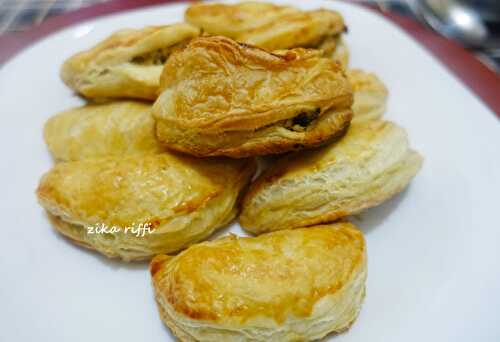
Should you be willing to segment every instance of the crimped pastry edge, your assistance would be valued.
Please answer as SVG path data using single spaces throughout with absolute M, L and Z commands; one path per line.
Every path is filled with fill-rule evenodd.
M 310 124 L 304 132 L 296 132 L 282 126 L 283 121 L 256 131 L 233 132 L 218 134 L 205 134 L 201 132 L 188 130 L 158 121 L 156 125 L 156 133 L 159 140 L 166 148 L 199 157 L 224 156 L 235 158 L 243 158 L 262 155 L 277 154 L 309 148 L 317 147 L 334 141 L 343 135 L 348 128 L 353 115 L 350 109 L 341 111 L 331 110 L 321 116 Z M 187 136 L 191 140 L 182 139 Z M 234 142 L 232 140 L 231 136 L 235 137 Z
M 324 314 L 322 317 L 304 318 L 295 319 L 293 316 L 288 318 L 292 324 L 302 324 L 306 321 L 325 321 L 323 317 L 336 307 L 338 308 L 336 299 L 342 296 L 354 298 L 347 306 L 350 312 L 349 319 L 342 322 L 335 327 L 326 324 L 324 329 L 309 337 L 303 332 L 298 334 L 287 330 L 288 326 L 284 327 L 277 323 L 273 326 L 261 327 L 257 325 L 253 327 L 251 323 L 244 323 L 248 326 L 231 326 L 192 319 L 180 313 L 176 313 L 172 306 L 163 298 L 161 291 L 153 280 L 154 293 L 161 319 L 181 341 L 210 341 L 217 342 L 221 340 L 228 341 L 310 341 L 322 338 L 329 334 L 341 333 L 347 331 L 359 315 L 366 292 L 365 284 L 367 275 L 366 243 L 363 244 L 362 262 L 358 264 L 357 270 L 352 272 L 348 281 L 344 282 L 350 286 L 344 286 L 335 293 L 326 295 L 318 300 L 314 305 L 312 310 L 314 314 L 314 308 L 321 303 L 323 307 L 327 301 L 329 306 L 329 310 L 317 310 Z M 153 277 L 163 267 L 174 260 L 175 256 L 163 255 L 158 255 L 151 261 L 150 272 Z M 208 338 L 211 336 L 200 337 L 208 332 L 211 334 L 216 333 L 216 337 Z M 351 229 L 356 227 L 351 224 Z M 345 293 L 349 290 L 353 293 Z M 231 335 L 223 335 L 228 332 Z

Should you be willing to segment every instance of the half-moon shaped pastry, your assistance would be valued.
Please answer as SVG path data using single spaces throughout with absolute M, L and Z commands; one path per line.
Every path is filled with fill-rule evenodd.
M 77 243 L 100 252 L 109 257 L 119 257 L 127 261 L 151 258 L 155 254 L 176 252 L 207 237 L 213 232 L 233 219 L 237 213 L 239 193 L 249 182 L 255 171 L 255 162 L 251 160 L 209 159 L 204 160 L 164 153 L 153 155 L 119 156 L 60 163 L 42 177 L 37 193 L 40 204 L 48 211 L 56 228 L 61 233 Z M 135 233 L 142 227 L 149 227 L 149 232 L 139 235 Z M 114 226 L 119 232 L 110 232 Z
M 280 153 L 324 144 L 342 134 L 348 126 L 351 119 L 352 90 L 342 68 L 331 59 L 321 57 L 317 50 L 294 49 L 282 54 L 273 54 L 255 47 L 238 43 L 228 38 L 218 36 L 194 38 L 187 47 L 173 54 L 167 62 L 161 77 L 161 93 L 153 107 L 153 114 L 157 121 L 157 138 L 169 148 L 197 156 L 220 156 L 241 157 Z
M 88 98 L 134 98 L 154 100 L 156 98 L 160 75 L 166 60 L 173 51 L 185 45 L 190 39 L 199 35 L 199 29 L 188 24 L 180 23 L 172 25 L 148 27 L 141 29 L 128 29 L 120 30 L 90 49 L 79 53 L 66 60 L 61 69 L 61 79 L 73 90 Z
M 342 33 L 346 30 L 343 18 L 338 12 L 324 9 L 309 11 L 302 11 L 296 8 L 288 6 L 280 6 L 263 2 L 242 2 L 234 4 L 208 3 L 194 3 L 186 10 L 185 19 L 188 23 L 199 27 L 209 34 L 226 36 L 240 42 L 251 44 L 269 50 L 289 49 L 298 47 L 322 49 L 326 55 L 332 56 L 345 67 L 348 62 L 348 50 L 341 37 Z
M 354 102 L 352 108 L 354 115 L 352 121 L 354 123 L 377 119 L 381 118 L 385 112 L 388 94 L 388 90 L 384 84 L 375 74 L 366 72 L 359 69 L 351 69 L 346 71 L 348 79 L 352 85 L 354 97 Z
M 162 320 L 181 341 L 240 341 L 309 341 L 319 339 L 332 332 L 339 332 L 348 329 L 359 313 L 365 293 L 366 267 L 366 249 L 363 235 L 351 223 L 344 222 L 334 224 L 270 233 L 255 237 L 240 238 L 233 235 L 216 240 L 195 245 L 174 257 L 161 255 L 154 258 L 150 266 L 157 301 Z
M 53 157 L 59 161 L 69 161 L 113 155 L 121 155 L 155 153 L 163 151 L 155 136 L 154 120 L 151 114 L 151 104 L 142 102 L 122 101 L 102 104 L 90 104 L 65 111 L 50 118 L 45 124 L 44 135 L 45 140 Z
M 422 157 L 410 148 L 405 130 L 390 122 L 372 121 L 365 124 L 352 124 L 344 137 L 338 142 L 316 150 L 287 156 L 270 167 L 253 183 L 244 199 L 242 212 L 239 219 L 241 224 L 248 232 L 259 233 L 296 227 L 302 227 L 336 220 L 382 203 L 404 189 L 422 166 Z

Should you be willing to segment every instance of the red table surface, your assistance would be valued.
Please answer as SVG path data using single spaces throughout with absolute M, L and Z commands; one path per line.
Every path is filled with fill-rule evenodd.
M 500 76 L 489 69 L 472 54 L 456 43 L 437 34 L 414 20 L 390 13 L 381 12 L 373 8 L 368 7 L 399 26 L 440 60 L 447 68 L 467 85 L 500 118 Z M 26 47 L 47 35 L 68 26 L 91 18 L 147 6 L 178 2 L 182 2 L 184 0 L 112 0 L 105 3 L 98 4 L 61 15 L 49 18 L 40 25 L 23 32 L 0 35 L 0 65 L 4 63 Z

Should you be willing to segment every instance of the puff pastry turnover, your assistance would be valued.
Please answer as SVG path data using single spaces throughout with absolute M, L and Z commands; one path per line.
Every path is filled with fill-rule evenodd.
M 68 161 L 99 157 L 110 155 L 120 155 L 152 153 L 156 153 L 162 150 L 155 136 L 154 121 L 151 114 L 151 105 L 143 102 L 122 101 L 103 104 L 90 104 L 62 112 L 50 118 L 45 124 L 44 137 L 51 153 L 57 161 Z
M 239 238 L 233 235 L 222 239 L 195 245 L 175 257 L 163 255 L 154 258 L 150 267 L 161 318 L 181 341 L 306 341 L 318 339 L 330 333 L 347 329 L 358 315 L 365 294 L 366 264 L 365 242 L 362 235 L 352 224 L 344 222 L 335 224 L 276 232 L 250 238 Z
M 338 12 L 322 9 L 310 11 L 302 11 L 296 8 L 287 6 L 280 6 L 263 2 L 241 2 L 236 4 L 204 3 L 195 3 L 188 8 L 185 14 L 185 20 L 193 25 L 200 27 L 206 32 L 213 35 L 222 35 L 244 43 L 255 45 L 268 50 L 288 49 L 298 47 L 322 49 L 325 53 L 337 60 L 345 67 L 348 62 L 348 50 L 341 37 L 342 33 L 346 30 L 343 18 Z
M 135 98 L 152 100 L 156 98 L 160 75 L 165 61 L 173 51 L 185 45 L 190 39 L 199 35 L 199 29 L 186 23 L 181 23 L 172 25 L 148 27 L 141 29 L 128 29 L 120 30 L 90 49 L 79 53 L 66 60 L 61 69 L 61 77 L 66 84 L 75 91 L 88 98 Z
M 240 223 L 246 230 L 257 233 L 294 227 L 302 227 L 324 222 L 329 222 L 380 204 L 405 188 L 421 167 L 422 157 L 416 152 L 410 149 L 406 132 L 393 123 L 376 120 L 362 124 L 352 124 L 345 136 L 337 143 L 312 151 L 288 156 L 282 159 L 268 169 L 253 183 L 244 199 Z
M 323 144 L 344 132 L 351 119 L 352 92 L 351 87 L 341 67 L 331 59 L 320 57 L 316 50 L 294 49 L 281 54 L 275 54 L 222 37 L 201 37 L 192 40 L 186 48 L 175 53 L 168 59 L 161 77 L 161 93 L 153 107 L 153 114 L 157 121 L 157 137 L 170 148 L 197 156 L 209 156 L 222 155 L 238 157 L 279 153 Z
M 353 117 L 352 122 L 362 122 L 381 118 L 385 112 L 388 94 L 388 90 L 382 81 L 373 73 L 369 73 L 359 69 L 351 69 L 346 71 L 348 79 L 353 89 L 354 100 L 352 108 L 354 116 Z
M 125 260 L 135 260 L 151 258 L 154 254 L 175 252 L 207 237 L 215 230 L 227 223 L 235 217 L 237 210 L 237 202 L 240 192 L 249 182 L 255 170 L 254 160 L 198 159 L 165 153 L 155 155 L 119 156 L 60 163 L 42 177 L 37 192 L 39 202 L 48 211 L 55 226 L 60 232 L 81 245 L 94 249 L 109 257 L 120 257 Z M 103 223 L 110 228 L 114 226 L 121 229 L 119 233 L 99 234 L 89 234 L 88 226 L 101 227 Z M 137 236 L 126 231 L 127 226 L 138 228 L 140 224 L 149 225 L 153 233 Z

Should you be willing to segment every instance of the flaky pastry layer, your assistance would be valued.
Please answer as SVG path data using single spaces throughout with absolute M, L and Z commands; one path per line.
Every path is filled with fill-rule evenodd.
M 337 142 L 315 150 L 289 155 L 278 161 L 262 174 L 251 186 L 243 201 L 243 209 L 238 221 L 247 230 L 254 233 L 260 233 L 295 227 L 302 227 L 336 220 L 382 203 L 404 189 L 422 166 L 422 157 L 410 148 L 405 130 L 391 122 L 375 120 L 364 123 L 352 124 L 344 137 Z
M 154 258 L 150 267 L 159 308 L 162 319 L 181 341 L 307 341 L 321 338 L 330 333 L 342 331 L 349 327 L 359 312 L 364 295 L 366 272 L 366 249 L 363 235 L 351 223 L 343 222 L 336 224 L 276 232 L 250 238 L 237 237 L 233 235 L 213 241 L 195 245 L 175 257 L 163 255 Z
M 159 84 L 159 78 L 165 62 L 172 52 L 182 47 L 191 39 L 199 35 L 199 29 L 186 23 L 180 23 L 171 25 L 146 27 L 142 29 L 126 29 L 118 31 L 88 50 L 76 54 L 65 61 L 61 69 L 61 79 L 74 91 L 88 98 L 96 99 L 109 98 L 133 98 L 155 100 Z
M 126 155 L 152 153 L 158 153 L 163 150 L 156 138 L 153 118 L 151 114 L 151 104 L 143 102 L 127 101 L 120 101 L 103 104 L 89 104 L 56 114 L 47 121 L 44 128 L 44 138 L 53 157 L 58 161 L 70 161 L 114 155 Z
M 304 11 L 288 6 L 281 6 L 269 3 L 248 1 L 232 4 L 210 3 L 194 3 L 186 10 L 185 19 L 189 23 L 202 29 L 210 35 L 222 35 L 244 43 L 255 45 L 268 50 L 287 49 L 300 47 L 320 49 L 346 66 L 348 61 L 347 49 L 345 45 L 340 46 L 340 51 L 336 55 L 334 52 L 340 44 L 342 33 L 346 30 L 343 18 L 338 12 L 324 9 Z
M 359 69 L 351 69 L 346 71 L 347 77 L 352 87 L 354 96 L 354 100 L 352 108 L 354 116 L 352 122 L 364 122 L 369 120 L 380 119 L 385 113 L 388 94 L 388 90 L 382 81 L 374 73 L 370 73 Z
M 284 152 L 305 147 L 318 145 L 343 131 L 351 120 L 352 91 L 342 68 L 329 58 L 324 58 L 315 50 L 294 49 L 281 53 L 271 53 L 258 48 L 238 43 L 226 37 L 201 37 L 191 41 L 186 48 L 173 54 L 168 60 L 161 78 L 160 95 L 153 107 L 153 114 L 157 122 L 157 138 L 168 147 L 198 156 L 225 155 L 236 157 Z
M 238 210 L 238 199 L 242 190 L 246 187 L 255 171 L 255 162 L 250 160 L 207 159 L 203 160 L 167 153 L 152 155 L 117 156 L 62 163 L 59 163 L 42 177 L 37 192 L 39 203 L 54 217 L 55 227 L 69 237 L 110 257 L 119 257 L 125 260 L 147 259 L 156 254 L 175 252 L 207 237 L 218 228 L 222 227 L 234 218 Z M 121 229 L 120 233 L 106 234 L 89 234 L 87 229 L 90 225 L 96 227 L 103 224 L 109 227 L 115 226 Z M 147 224 L 151 227 L 151 234 L 138 237 L 124 230 L 128 227 L 138 227 Z

